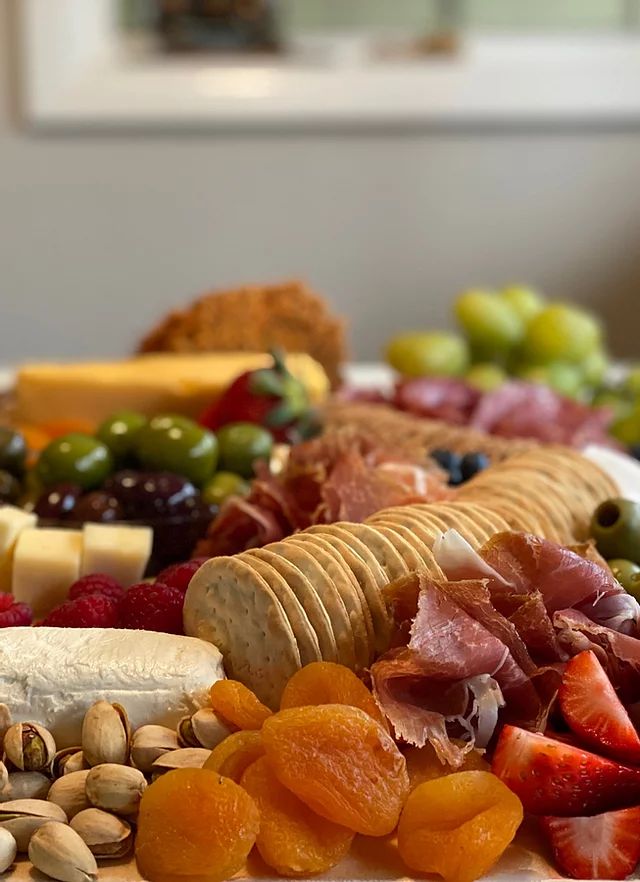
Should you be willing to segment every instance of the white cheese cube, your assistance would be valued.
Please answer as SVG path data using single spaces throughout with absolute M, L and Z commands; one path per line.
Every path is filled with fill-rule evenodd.
M 80 574 L 103 573 L 110 575 L 126 588 L 142 579 L 151 553 L 153 537 L 153 531 L 151 527 L 140 526 L 91 524 L 87 523 L 83 530 L 83 548 Z
M 26 528 L 19 535 L 14 554 L 12 586 L 14 595 L 17 601 L 28 603 L 32 608 L 36 619 L 43 616 L 66 599 L 69 588 L 79 575 L 82 546 L 82 532 L 59 528 Z
M 19 535 L 26 528 L 36 526 L 37 518 L 35 514 L 29 513 L 19 508 L 7 505 L 0 507 L 0 592 L 12 592 L 12 570 L 15 545 Z

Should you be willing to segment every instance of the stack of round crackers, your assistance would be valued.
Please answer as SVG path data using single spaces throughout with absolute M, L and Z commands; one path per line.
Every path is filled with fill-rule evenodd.
M 477 502 L 501 514 L 513 529 L 526 531 L 563 544 L 568 544 L 588 538 L 590 521 L 594 511 L 602 501 L 618 494 L 617 485 L 599 466 L 573 449 L 560 446 L 540 446 L 511 457 L 481 472 L 459 489 L 456 498 Z

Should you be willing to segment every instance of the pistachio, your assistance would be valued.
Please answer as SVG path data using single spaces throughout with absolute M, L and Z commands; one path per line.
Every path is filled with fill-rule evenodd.
M 131 745 L 131 758 L 133 765 L 144 773 L 150 773 L 153 762 L 165 753 L 178 749 L 179 745 L 177 733 L 170 728 L 158 725 L 144 725 L 134 732 Z
M 63 809 L 69 820 L 77 814 L 90 806 L 90 802 L 87 798 L 85 788 L 89 770 L 84 770 L 71 773 L 60 778 L 53 782 L 47 797 L 48 801 L 54 803 Z
M 45 800 L 33 799 L 19 799 L 0 804 L 0 827 L 9 831 L 15 837 L 18 852 L 26 852 L 32 835 L 43 825 L 50 822 L 66 824 L 67 820 L 65 812 L 58 806 Z
M 114 859 L 121 858 L 127 855 L 133 846 L 133 835 L 131 825 L 124 820 L 97 808 L 89 808 L 76 815 L 72 820 L 70 826 L 77 832 L 94 855 L 100 859 L 110 858 Z
M 146 788 L 147 783 L 142 772 L 137 769 L 115 764 L 102 764 L 92 768 L 89 772 L 86 782 L 86 793 L 89 801 L 94 807 L 101 808 L 116 814 L 128 815 L 136 812 L 143 792 Z
M 0 791 L 4 790 L 7 786 L 9 782 L 9 773 L 7 768 L 4 762 L 0 762 Z
M 8 782 L 4 788 L 0 792 L 0 803 L 5 803 L 9 801 L 21 799 L 45 799 L 51 786 L 51 782 L 49 778 L 41 772 L 11 772 L 8 776 Z
M 89 766 L 94 766 L 106 763 L 126 764 L 129 759 L 129 752 L 131 731 L 127 714 L 122 706 L 102 700 L 97 702 L 90 707 L 84 718 L 82 729 L 82 747 L 85 759 Z
M 212 708 L 202 708 L 195 713 L 191 718 L 191 728 L 197 744 L 193 746 L 199 746 L 211 750 L 232 733 L 228 727 L 218 716 Z
M 11 833 L 4 829 L 0 828 L 0 873 L 4 873 L 14 862 L 17 854 L 17 845 L 15 840 Z
M 200 746 L 194 733 L 191 720 L 192 720 L 191 714 L 181 718 L 177 726 L 177 732 L 179 747 L 183 748 Z
M 6 704 L 0 703 L 0 746 L 3 745 L 6 733 L 13 723 L 11 712 Z
M 210 750 L 190 747 L 178 749 L 165 754 L 158 758 L 152 765 L 151 771 L 154 779 L 165 772 L 175 769 L 182 768 L 201 768 L 210 755 Z
M 98 870 L 95 857 L 79 835 L 71 827 L 58 824 L 45 824 L 33 836 L 29 845 L 28 856 L 34 867 L 54 879 L 64 882 L 96 882 Z
M 78 746 L 61 749 L 56 753 L 52 762 L 51 773 L 54 779 L 58 778 L 73 771 L 79 771 L 90 767 L 85 763 L 82 748 Z
M 12 724 L 5 734 L 4 745 L 5 755 L 17 769 L 25 771 L 40 771 L 45 770 L 49 767 L 56 752 L 55 740 L 48 730 L 36 723 L 30 722 Z

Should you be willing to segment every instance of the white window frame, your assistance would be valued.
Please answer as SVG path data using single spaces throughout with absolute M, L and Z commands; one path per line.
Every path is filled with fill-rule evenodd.
M 123 41 L 111 0 L 17 0 L 21 46 L 23 115 L 27 125 L 39 129 L 193 129 L 369 127 L 403 125 L 640 125 L 640 34 L 625 33 L 594 36 L 468 35 L 461 53 L 451 58 L 369 64 L 361 63 L 362 41 L 350 36 L 332 43 L 317 41 L 318 62 L 301 65 L 291 60 L 258 61 L 236 64 L 207 57 L 168 59 L 145 55 L 135 58 Z

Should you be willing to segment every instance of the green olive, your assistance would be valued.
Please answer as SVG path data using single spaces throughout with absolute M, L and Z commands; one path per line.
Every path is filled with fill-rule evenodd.
M 25 466 L 27 451 L 27 446 L 23 435 L 19 432 L 6 426 L 0 426 L 0 469 L 8 472 L 18 478 L 22 476 L 25 470 Z
M 109 447 L 113 455 L 118 462 L 127 461 L 133 453 L 136 435 L 141 428 L 147 424 L 147 418 L 138 412 L 125 410 L 113 414 L 101 423 L 96 432 L 96 437 Z
M 89 435 L 78 433 L 71 433 L 51 441 L 42 451 L 36 465 L 36 474 L 45 486 L 58 483 L 76 483 L 86 490 L 93 489 L 101 485 L 112 471 L 114 466 L 112 455 L 108 447 L 97 439 Z
M 632 561 L 625 559 L 617 558 L 608 561 L 608 564 L 614 576 L 626 591 L 630 591 L 632 583 L 633 577 L 640 573 L 640 566 Z M 637 590 L 640 585 L 635 586 Z
M 155 471 L 168 471 L 182 475 L 198 486 L 204 484 L 212 475 L 216 468 L 218 457 L 218 443 L 215 435 L 188 418 L 177 415 L 161 415 L 153 418 L 135 434 L 134 451 L 143 468 Z
M 220 454 L 220 465 L 221 469 L 239 474 L 242 478 L 251 478 L 254 473 L 254 463 L 258 460 L 269 460 L 273 447 L 273 438 L 269 431 L 262 427 L 255 424 L 244 422 L 228 423 L 217 431 Z
M 235 495 L 246 496 L 250 489 L 250 485 L 244 478 L 237 474 L 227 471 L 219 471 L 205 484 L 201 491 L 202 500 L 208 505 L 220 505 L 230 496 Z
M 640 564 L 640 504 L 620 498 L 614 498 L 604 502 L 596 509 L 591 522 L 591 534 L 595 541 L 599 552 L 607 559 L 623 559 Z

